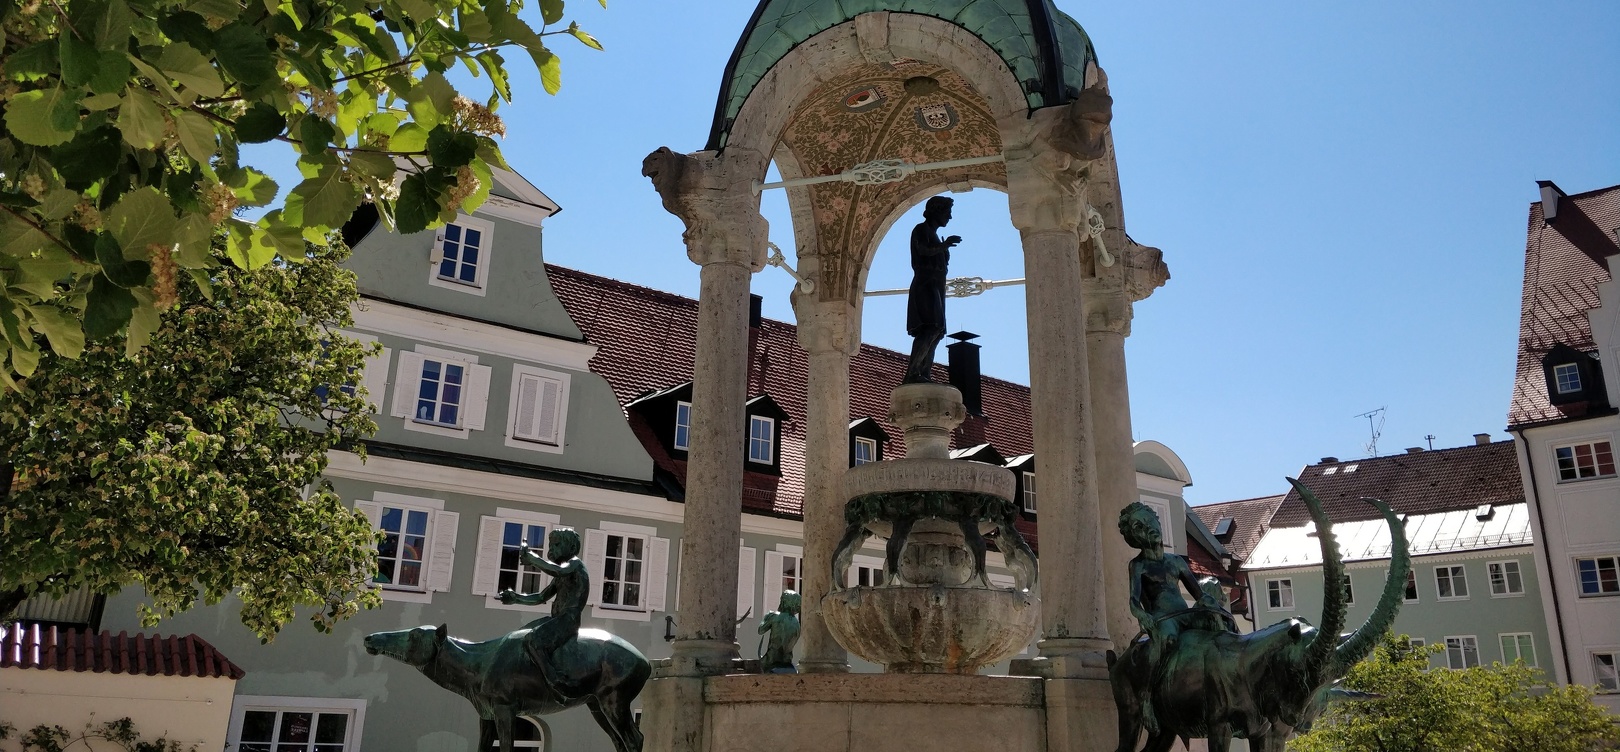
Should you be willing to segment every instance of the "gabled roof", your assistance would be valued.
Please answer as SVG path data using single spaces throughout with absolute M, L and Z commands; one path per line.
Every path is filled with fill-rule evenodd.
M 1410 553 L 1415 556 L 1526 546 L 1533 542 L 1528 504 L 1519 503 L 1492 506 L 1482 515 L 1479 509 L 1459 509 L 1407 516 L 1404 524 Z M 1321 564 L 1321 544 L 1312 527 L 1272 527 L 1242 568 L 1249 570 L 1308 566 Z M 1334 523 L 1332 527 L 1345 562 L 1390 558 L 1392 545 L 1388 523 L 1380 518 Z
M 1299 480 L 1321 499 L 1326 515 L 1336 523 L 1379 518 L 1377 510 L 1359 499 L 1366 497 L 1382 499 L 1397 513 L 1419 515 L 1475 508 L 1485 504 L 1511 504 L 1525 501 L 1513 440 L 1492 443 L 1348 461 L 1310 465 L 1301 472 Z M 1304 526 L 1312 522 L 1299 491 L 1291 489 L 1271 520 L 1271 528 Z
M 1283 502 L 1285 494 L 1274 495 L 1189 507 L 1190 511 L 1213 532 L 1219 527 L 1220 520 L 1229 518 L 1233 520 L 1230 534 L 1217 537 L 1237 560 L 1246 560 L 1269 526 L 1272 516 Z
M 246 672 L 196 634 L 163 637 L 121 632 L 115 636 L 109 631 L 97 633 L 88 630 L 64 629 L 23 622 L 9 626 L 0 637 L 0 668 L 26 668 L 63 671 L 240 679 Z
M 1588 353 L 1595 345 L 1587 312 L 1599 305 L 1598 284 L 1610 280 L 1610 270 L 1596 259 L 1607 249 L 1580 248 L 1559 229 L 1544 222 L 1542 202 L 1530 205 L 1526 250 L 1516 377 L 1508 414 L 1508 426 L 1513 427 L 1585 417 L 1589 407 L 1586 401 L 1554 405 L 1550 402 L 1541 359 L 1552 348 L 1560 344 Z M 1605 234 L 1620 227 L 1620 185 L 1560 198 L 1559 202 L 1571 202 Z M 1599 242 L 1583 241 L 1586 246 Z

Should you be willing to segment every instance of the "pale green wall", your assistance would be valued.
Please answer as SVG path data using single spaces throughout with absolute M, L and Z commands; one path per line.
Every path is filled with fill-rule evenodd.
M 1553 656 L 1546 632 L 1539 582 L 1532 550 L 1526 548 L 1511 548 L 1485 558 L 1461 558 L 1438 556 L 1414 557 L 1413 564 L 1419 596 L 1418 603 L 1402 603 L 1392 631 L 1422 638 L 1430 645 L 1443 644 L 1446 636 L 1474 635 L 1478 640 L 1481 665 L 1502 660 L 1499 633 L 1533 633 L 1538 667 L 1551 673 Z M 1322 577 L 1320 568 L 1250 571 L 1257 628 L 1295 616 L 1320 624 L 1323 601 Z M 1368 619 L 1383 587 L 1388 567 L 1387 560 L 1371 568 L 1348 564 L 1355 600 L 1347 613 L 1347 633 Z M 1524 581 L 1524 595 L 1492 598 L 1486 563 L 1494 561 L 1517 561 Z M 1434 568 L 1441 565 L 1464 566 L 1469 592 L 1468 599 L 1440 601 L 1437 596 Z M 1270 610 L 1267 592 L 1267 580 L 1291 578 L 1296 606 L 1293 610 Z M 1434 657 L 1434 665 L 1445 666 L 1445 655 L 1441 654 Z

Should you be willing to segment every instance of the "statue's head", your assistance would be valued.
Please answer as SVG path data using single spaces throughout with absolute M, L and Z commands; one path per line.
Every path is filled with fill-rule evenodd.
M 1211 576 L 1206 576 L 1198 580 L 1201 592 L 1209 596 L 1224 610 L 1230 610 L 1231 605 L 1230 598 L 1218 578 Z
M 365 637 L 363 642 L 366 652 L 371 655 L 384 655 L 418 668 L 425 666 L 435 658 L 440 647 L 448 638 L 446 625 L 441 624 L 437 627 L 426 625 L 411 629 L 373 633 Z
M 1157 514 L 1148 506 L 1140 502 L 1133 502 L 1121 511 L 1118 524 L 1121 533 L 1130 546 L 1141 549 L 1162 544 L 1162 534 Z
M 798 592 L 791 590 L 784 590 L 781 595 L 777 609 L 780 612 L 799 615 L 801 607 L 801 597 Z
M 943 226 L 951 219 L 951 212 L 955 200 L 946 196 L 935 196 L 928 199 L 924 208 L 924 218 Z
M 574 529 L 566 527 L 559 527 L 552 529 L 548 537 L 548 558 L 554 562 L 560 563 L 579 555 L 582 548 L 580 536 Z

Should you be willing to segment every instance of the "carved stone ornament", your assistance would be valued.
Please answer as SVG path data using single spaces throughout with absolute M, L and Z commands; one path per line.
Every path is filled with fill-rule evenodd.
M 764 160 L 750 150 L 737 147 L 720 154 L 712 151 L 678 154 L 666 147 L 661 147 L 644 158 L 642 174 L 652 180 L 666 210 L 680 218 L 686 227 L 683 237 L 692 261 L 700 265 L 712 263 L 739 263 L 757 272 L 765 266 L 768 227 L 758 208 L 759 202 L 752 190 L 753 181 L 763 173 Z
M 1144 300 L 1172 277 L 1160 249 L 1131 243 L 1124 252 L 1126 271 L 1125 280 L 1126 292 L 1132 302 Z
M 1107 91 L 1106 76 L 1100 75 L 1098 81 L 1067 106 L 1036 111 L 1031 117 L 1004 118 L 1000 125 L 1005 138 L 1010 201 L 1014 224 L 1023 232 L 1059 231 L 1078 232 L 1086 217 L 1085 186 L 1093 162 L 1106 156 L 1112 100 Z

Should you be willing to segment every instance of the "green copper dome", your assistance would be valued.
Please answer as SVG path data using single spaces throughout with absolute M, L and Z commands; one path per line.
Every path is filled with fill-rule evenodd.
M 868 12 L 884 11 L 924 15 L 956 24 L 982 40 L 998 54 L 1019 81 L 1031 110 L 1063 104 L 1075 98 L 1084 86 L 1087 65 L 1096 62 L 1092 42 L 1078 23 L 1054 7 L 1052 0 L 761 0 L 726 68 L 707 149 L 724 148 L 733 121 L 748 96 L 769 70 L 795 47 L 819 33 Z

